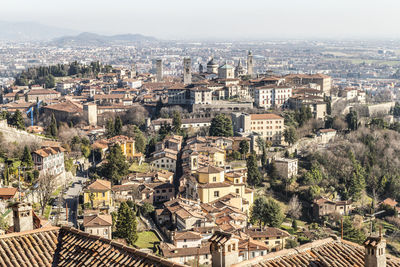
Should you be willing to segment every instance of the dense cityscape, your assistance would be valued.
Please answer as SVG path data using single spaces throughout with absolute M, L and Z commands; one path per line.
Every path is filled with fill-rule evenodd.
M 375 267 L 400 266 L 400 203 L 400 103 L 400 40 L 322 39 L 275 39 L 255 41 L 169 40 L 138 34 L 103 35 L 91 33 L 61 34 L 44 39 L 22 38 L 22 32 L 15 30 L 0 33 L 0 266 L 236 266 L 356 266 Z

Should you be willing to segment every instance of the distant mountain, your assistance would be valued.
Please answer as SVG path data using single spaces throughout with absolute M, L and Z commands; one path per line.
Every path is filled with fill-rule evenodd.
M 79 32 L 77 31 L 61 28 L 44 25 L 34 22 L 10 22 L 0 21 L 0 40 L 15 41 L 21 41 L 44 40 L 42 41 L 51 40 L 62 36 L 78 34 Z
M 140 34 L 125 34 L 109 36 L 102 35 L 86 32 L 85 32 L 75 36 L 68 36 L 57 38 L 53 41 L 56 45 L 60 46 L 71 45 L 95 45 L 99 46 L 102 45 L 106 45 L 117 42 L 129 43 L 142 42 L 153 42 L 157 40 L 156 38 L 142 35 Z

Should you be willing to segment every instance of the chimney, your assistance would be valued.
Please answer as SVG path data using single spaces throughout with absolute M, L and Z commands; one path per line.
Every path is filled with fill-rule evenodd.
M 12 206 L 13 213 L 14 231 L 17 232 L 21 232 L 26 231 L 33 230 L 33 222 L 32 207 L 30 203 L 26 203 L 18 202 Z
M 386 241 L 383 237 L 382 233 L 382 229 L 380 229 L 379 234 L 378 236 L 370 236 L 365 240 L 363 244 L 365 248 L 365 253 L 364 266 L 367 267 L 386 267 L 386 250 L 385 252 L 386 245 Z

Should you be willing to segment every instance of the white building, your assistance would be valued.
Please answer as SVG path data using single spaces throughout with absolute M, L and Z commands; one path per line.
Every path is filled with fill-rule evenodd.
M 262 86 L 264 87 L 260 87 L 254 88 L 254 101 L 256 105 L 257 106 L 261 108 L 267 108 L 278 107 L 278 108 L 282 107 L 286 107 L 288 99 L 292 96 L 292 89 L 291 87 L 271 86 Z
M 281 177 L 286 178 L 286 179 L 289 178 L 297 176 L 298 172 L 298 160 L 296 159 L 280 158 L 282 159 L 276 159 L 275 161 L 275 165 L 277 170 Z
M 36 150 L 32 153 L 32 157 L 36 170 L 42 171 L 51 175 L 56 175 L 60 174 L 64 172 L 64 153 L 65 149 L 61 147 L 47 147 Z

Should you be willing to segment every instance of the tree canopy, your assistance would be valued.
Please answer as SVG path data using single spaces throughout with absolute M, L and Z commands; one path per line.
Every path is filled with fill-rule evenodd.
M 224 114 L 218 114 L 217 116 L 212 119 L 211 124 L 209 131 L 210 136 L 219 136 L 228 137 L 233 136 L 233 128 L 231 119 Z
M 107 161 L 102 169 L 102 174 L 109 179 L 110 179 L 115 183 L 119 183 L 123 176 L 127 175 L 128 173 L 129 166 L 124 155 L 123 154 L 121 148 L 118 144 L 114 144 L 110 149 L 109 153 L 107 156 Z
M 136 217 L 133 211 L 126 202 L 122 202 L 118 210 L 117 218 L 116 223 L 116 232 L 115 234 L 117 237 L 124 238 L 128 244 L 129 245 L 133 245 L 136 241 L 138 237 L 137 232 L 137 224 Z
M 278 227 L 282 224 L 284 217 L 279 203 L 272 199 L 268 199 L 261 197 L 255 200 L 252 207 L 251 212 L 251 220 L 253 223 L 257 223 L 263 226 Z
M 255 153 L 251 153 L 248 157 L 246 161 L 247 169 L 247 183 L 250 185 L 257 186 L 255 185 L 260 185 L 262 181 L 262 175 L 258 169 L 257 160 Z

